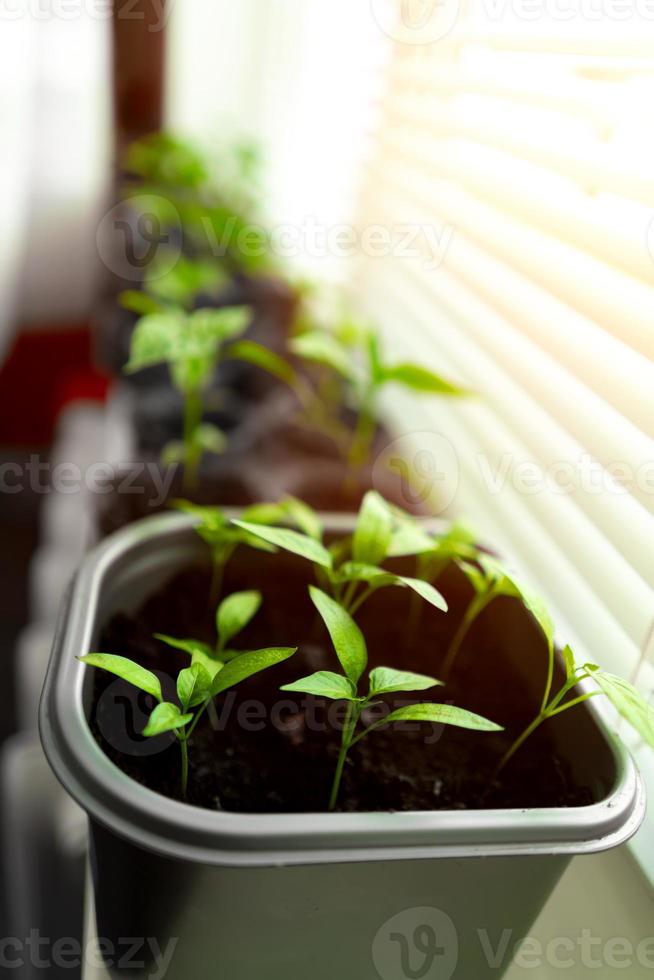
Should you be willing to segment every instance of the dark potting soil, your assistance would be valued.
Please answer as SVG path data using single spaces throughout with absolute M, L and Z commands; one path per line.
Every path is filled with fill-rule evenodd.
M 506 726 L 505 733 L 481 733 L 416 724 L 373 732 L 351 751 L 344 775 L 339 805 L 343 811 L 432 810 L 582 806 L 601 799 L 606 789 L 592 772 L 575 780 L 554 736 L 559 718 L 542 727 L 516 756 L 498 780 L 492 776 L 500 756 L 537 711 L 538 692 L 530 692 L 523 676 L 510 665 L 508 650 L 520 649 L 522 662 L 544 677 L 546 657 L 538 629 L 515 600 L 498 600 L 475 625 L 461 654 L 450 683 L 418 697 L 400 694 L 385 699 L 394 708 L 418 699 L 455 703 Z M 336 669 L 335 655 L 326 642 L 326 632 L 307 595 L 307 566 L 299 560 L 257 555 L 256 563 L 244 552 L 233 559 L 226 576 L 225 594 L 245 588 L 260 588 L 265 598 L 260 612 L 239 638 L 239 650 L 275 645 L 300 647 L 292 659 L 255 677 L 217 699 L 215 717 L 204 716 L 190 743 L 189 802 L 200 807 L 248 813 L 325 811 L 339 745 L 343 704 L 279 691 L 281 685 L 319 669 Z M 155 632 L 212 641 L 213 618 L 208 607 L 209 569 L 195 566 L 175 576 L 133 615 L 117 614 L 106 625 L 98 643 L 101 651 L 128 656 L 160 675 L 166 699 L 175 700 L 175 676 L 189 659 L 153 638 Z M 414 628 L 410 630 L 411 596 L 397 588 L 379 591 L 361 611 L 360 622 L 368 640 L 370 666 L 391 665 L 438 676 L 444 652 L 470 596 L 464 578 L 453 568 L 438 583 L 451 605 L 447 616 L 423 604 Z M 179 799 L 179 749 L 172 735 L 146 740 L 139 735 L 153 706 L 152 698 L 115 678 L 96 670 L 94 704 L 91 721 L 96 738 L 112 760 L 135 780 L 166 796 Z

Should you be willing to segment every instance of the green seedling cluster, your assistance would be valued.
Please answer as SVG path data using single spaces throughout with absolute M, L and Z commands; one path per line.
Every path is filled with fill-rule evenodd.
M 227 343 L 244 332 L 250 319 L 250 311 L 246 306 L 222 309 L 203 309 L 188 313 L 179 308 L 146 315 L 138 321 L 133 334 L 129 361 L 125 369 L 126 373 L 133 373 L 161 363 L 168 364 L 173 384 L 182 394 L 184 401 L 184 426 L 182 442 L 170 444 L 164 451 L 164 459 L 168 464 L 183 462 L 186 488 L 195 486 L 199 465 L 203 452 L 220 453 L 225 449 L 225 435 L 216 427 L 203 422 L 203 397 L 212 380 Z
M 345 611 L 353 615 L 380 589 L 388 587 L 408 588 L 440 611 L 447 612 L 447 604 L 442 594 L 430 583 L 424 579 L 397 574 L 381 566 L 389 559 L 414 555 L 435 547 L 434 540 L 404 513 L 392 507 L 374 490 L 365 495 L 358 515 L 353 535 L 328 544 L 324 543 L 324 531 L 316 516 L 309 525 L 305 519 L 303 531 L 240 519 L 233 522 L 235 526 L 271 545 L 305 559 L 314 565 L 317 584 L 326 589 Z
M 234 593 L 221 602 L 216 611 L 216 643 L 214 648 L 199 640 L 176 638 L 156 633 L 157 638 L 168 645 L 189 655 L 191 664 L 177 675 L 176 690 L 178 703 L 164 700 L 160 681 L 157 675 L 129 659 L 104 653 L 93 653 L 79 659 L 86 664 L 114 674 L 153 697 L 157 703 L 142 734 L 148 738 L 171 732 L 175 735 L 181 751 L 181 792 L 185 798 L 188 790 L 188 745 L 197 725 L 204 713 L 219 695 L 261 671 L 285 661 L 296 652 L 296 648 L 276 647 L 240 652 L 233 650 L 229 644 L 247 626 L 261 605 L 261 596 L 257 591 Z
M 654 710 L 628 681 L 605 672 L 592 663 L 576 668 L 571 648 L 567 647 L 562 651 L 567 681 L 553 698 L 552 693 L 556 662 L 554 623 L 544 601 L 495 558 L 478 550 L 473 532 L 464 525 L 454 523 L 444 535 L 434 536 L 412 517 L 388 503 L 372 491 L 364 500 L 352 538 L 337 541 L 326 547 L 321 526 L 314 520 L 305 534 L 279 527 L 258 527 L 243 520 L 233 523 L 270 544 L 314 562 L 317 581 L 350 616 L 355 616 L 360 608 L 378 589 L 389 586 L 411 587 L 416 596 L 443 611 L 447 611 L 447 605 L 442 595 L 432 584 L 450 563 L 454 562 L 464 573 L 473 587 L 474 595 L 444 655 L 439 672 L 445 683 L 451 677 L 460 651 L 473 625 L 494 600 L 503 596 L 519 601 L 531 616 L 544 636 L 547 648 L 546 678 L 542 701 L 537 715 L 504 755 L 498 773 L 535 731 L 546 721 L 601 694 L 605 695 L 619 714 L 654 748 Z M 416 557 L 416 578 L 398 576 L 380 567 L 388 558 Z M 594 682 L 595 689 L 574 695 L 575 690 L 583 681 Z
M 187 251 L 194 256 L 208 255 L 230 275 L 241 271 L 255 272 L 272 267 L 266 232 L 257 221 L 261 161 L 257 148 L 242 142 L 213 156 L 188 141 L 169 133 L 156 133 L 129 146 L 124 163 L 128 176 L 124 190 L 133 205 L 143 195 L 149 212 L 157 201 L 161 202 L 160 224 L 165 227 L 171 211 L 181 226 Z M 139 195 L 134 197 L 135 187 Z
M 175 701 L 165 701 L 158 677 L 131 660 L 98 652 L 81 658 L 85 664 L 111 672 L 151 695 L 157 703 L 143 734 L 148 738 L 172 731 L 180 746 L 183 794 L 188 791 L 188 744 L 202 715 L 220 694 L 251 676 L 292 656 L 297 647 L 270 647 L 260 650 L 236 651 L 232 642 L 259 611 L 263 597 L 256 591 L 238 592 L 216 601 L 221 592 L 224 569 L 238 546 L 296 555 L 312 564 L 317 582 L 309 587 L 310 597 L 330 637 L 340 670 L 322 670 L 286 685 L 281 689 L 344 702 L 345 718 L 328 805 L 331 811 L 338 805 L 344 769 L 349 753 L 361 740 L 381 727 L 402 721 L 425 722 L 490 733 L 503 731 L 500 725 L 464 709 L 435 702 L 407 704 L 371 722 L 368 713 L 387 696 L 401 691 L 411 694 L 440 687 L 457 665 L 457 656 L 474 622 L 497 597 L 508 597 L 521 603 L 541 632 L 546 645 L 545 682 L 541 703 L 535 717 L 514 740 L 489 779 L 498 778 L 511 759 L 544 723 L 602 694 L 647 743 L 654 748 L 654 711 L 632 685 L 588 662 L 579 667 L 569 646 L 563 650 L 564 683 L 554 692 L 557 657 L 553 622 L 543 602 L 495 558 L 476 549 L 474 534 L 464 526 L 455 524 L 438 536 L 372 491 L 364 499 L 351 536 L 330 541 L 318 515 L 303 502 L 290 497 L 273 504 L 254 505 L 235 521 L 217 508 L 203 508 L 179 500 L 176 505 L 194 518 L 196 531 L 209 547 L 214 567 L 212 609 L 217 602 L 214 644 L 157 634 L 158 640 L 189 655 L 191 664 L 178 674 Z M 448 650 L 433 652 L 441 679 L 388 666 L 368 670 L 368 654 L 365 636 L 354 618 L 362 607 L 380 588 L 395 587 L 409 589 L 422 607 L 447 613 L 447 603 L 433 583 L 452 561 L 465 573 L 475 592 Z M 393 558 L 415 559 L 416 578 L 399 575 L 383 566 Z
M 304 329 L 290 342 L 291 352 L 304 361 L 319 365 L 338 376 L 345 385 L 345 399 L 355 411 L 357 420 L 353 435 L 346 433 L 341 437 L 348 442 L 347 457 L 351 466 L 359 467 L 369 460 L 378 423 L 380 397 L 387 386 L 396 385 L 414 393 L 451 398 L 469 397 L 470 392 L 430 370 L 411 362 L 391 363 L 385 361 L 378 332 L 368 325 L 361 325 L 352 314 L 346 314 L 333 326 L 303 322 Z M 327 378 L 327 387 L 318 388 L 315 400 L 324 408 L 325 402 L 329 403 L 329 391 L 333 392 L 330 426 L 332 431 L 343 430 L 339 417 L 342 394 L 340 387 L 331 383 Z
M 378 332 L 351 311 L 342 291 L 301 284 L 295 290 L 298 310 L 293 337 L 282 355 L 243 336 L 249 315 L 242 308 L 215 310 L 229 300 L 228 286 L 238 277 L 272 274 L 292 284 L 292 274 L 283 269 L 271 253 L 269 235 L 259 219 L 260 155 L 254 146 L 242 142 L 213 156 L 187 140 L 165 131 L 145 137 L 128 148 L 123 166 L 125 177 L 124 194 L 133 212 L 161 228 L 161 242 L 144 268 L 142 287 L 121 293 L 121 304 L 140 317 L 135 331 L 127 373 L 131 373 L 157 363 L 169 364 L 172 380 L 184 397 L 184 440 L 166 447 L 162 459 L 169 464 L 183 463 L 185 493 L 194 489 L 203 453 L 222 453 L 227 447 L 223 434 L 203 422 L 203 405 L 218 359 L 242 360 L 267 373 L 292 390 L 298 403 L 293 422 L 331 439 L 348 467 L 343 489 L 350 488 L 360 469 L 370 462 L 379 422 L 380 395 L 392 384 L 416 393 L 459 398 L 470 392 L 421 365 L 384 359 Z M 403 466 L 403 479 L 416 480 L 410 467 Z M 354 424 L 344 413 L 344 407 L 354 410 Z M 208 337 L 207 324 L 219 332 L 217 337 Z

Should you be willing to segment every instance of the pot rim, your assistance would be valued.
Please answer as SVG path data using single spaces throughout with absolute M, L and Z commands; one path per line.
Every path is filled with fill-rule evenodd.
M 172 800 L 137 783 L 109 759 L 95 739 L 86 717 L 83 693 L 86 668 L 75 657 L 87 654 L 106 579 L 118 561 L 153 555 L 152 542 L 179 561 L 203 554 L 201 541 L 193 531 L 193 519 L 187 515 L 167 514 L 149 517 L 114 534 L 90 552 L 69 587 L 62 606 L 40 706 L 39 725 L 44 752 L 58 780 L 90 817 L 138 846 L 173 858 L 224 866 L 264 866 L 456 857 L 595 853 L 624 843 L 638 830 L 645 813 L 645 791 L 634 762 L 622 742 L 611 734 L 593 699 L 586 706 L 612 755 L 616 775 L 613 787 L 602 802 L 576 808 L 552 808 L 362 813 L 244 814 L 204 809 Z M 327 529 L 352 528 L 350 515 L 324 515 Z

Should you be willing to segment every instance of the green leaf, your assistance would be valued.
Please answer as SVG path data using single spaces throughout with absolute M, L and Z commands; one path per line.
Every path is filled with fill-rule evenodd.
M 239 544 L 244 544 L 254 549 L 269 552 L 275 552 L 275 548 L 260 538 L 238 528 L 233 525 L 220 508 L 196 505 L 184 500 L 174 500 L 172 506 L 187 513 L 196 518 L 198 523 L 195 529 L 199 536 L 215 551 L 223 549 L 227 550 L 235 548 Z
M 570 681 L 575 677 L 576 667 L 574 654 L 570 646 L 567 644 L 562 652 L 562 656 L 566 672 L 566 680 Z
M 369 700 L 378 695 L 402 691 L 413 691 L 430 689 L 435 686 L 441 686 L 442 682 L 431 677 L 411 672 L 397 670 L 385 667 L 380 667 L 372 670 L 369 677 L 370 683 Z
M 201 665 L 209 675 L 212 680 L 223 665 L 222 659 L 218 658 L 212 647 L 207 644 L 191 639 L 180 639 L 161 634 L 154 634 L 154 637 L 172 647 L 188 654 L 191 656 L 191 663 Z
M 187 454 L 187 448 L 184 442 L 178 441 L 171 441 L 165 445 L 161 452 L 161 461 L 164 466 L 173 466 L 185 461 Z
M 434 552 L 439 543 L 428 533 L 415 523 L 404 522 L 393 531 L 387 557 L 403 557 Z
M 434 586 L 422 579 L 396 575 L 381 568 L 368 565 L 362 565 L 355 562 L 346 562 L 339 568 L 335 576 L 336 582 L 359 581 L 368 582 L 375 590 L 389 586 L 408 588 L 414 591 L 426 601 L 441 611 L 447 612 L 448 606 L 444 597 Z
M 526 585 L 521 583 L 510 573 L 503 566 L 498 560 L 486 555 L 480 555 L 479 561 L 487 575 L 493 582 L 493 587 L 496 594 L 520 598 L 540 627 L 546 639 L 550 652 L 554 649 L 555 628 L 554 623 L 543 600 Z
M 347 348 L 334 337 L 325 331 L 310 331 L 292 339 L 289 344 L 290 350 L 298 356 L 306 360 L 328 366 L 349 380 L 356 380 L 356 373 L 353 366 L 352 357 Z
M 617 676 L 598 670 L 593 670 L 592 677 L 620 715 L 632 726 L 649 746 L 654 748 L 654 710 L 632 684 Z M 592 665 L 588 665 L 587 669 L 591 669 Z
M 382 381 L 398 383 L 414 391 L 452 397 L 469 397 L 471 392 L 447 380 L 431 371 L 414 364 L 406 363 L 384 368 L 382 374 Z
M 337 583 L 343 583 L 356 581 L 369 583 L 380 580 L 385 580 L 379 584 L 391 584 L 397 576 L 378 566 L 356 562 L 346 561 L 335 570 L 334 579 Z
M 331 567 L 332 561 L 330 554 L 319 542 L 303 534 L 289 529 L 262 525 L 236 520 L 232 523 L 253 536 L 261 538 L 269 543 L 324 567 Z
M 364 498 L 358 516 L 353 539 L 352 553 L 354 561 L 361 564 L 378 565 L 386 559 L 391 542 L 393 521 L 389 507 L 381 496 L 375 491 L 369 491 Z
M 212 685 L 211 693 L 213 697 L 234 686 L 253 675 L 268 668 L 276 665 L 288 659 L 296 652 L 297 648 L 268 648 L 259 650 L 246 652 L 241 654 L 233 660 L 226 664 L 215 678 Z
M 250 307 L 242 306 L 240 307 L 229 307 L 218 309 L 204 308 L 196 311 L 189 316 L 189 322 L 190 334 L 195 343 L 209 342 L 222 343 L 244 332 L 253 316 Z
M 229 596 L 219 604 L 216 615 L 216 625 L 221 649 L 225 647 L 230 641 L 235 636 L 245 628 L 260 608 L 262 600 L 261 592 L 255 591 L 243 591 Z
M 317 513 L 310 507 L 302 501 L 294 497 L 290 496 L 282 500 L 282 505 L 285 509 L 289 517 L 303 533 L 317 541 L 322 543 L 323 531 L 323 526 Z
M 117 676 L 149 694 L 161 702 L 162 698 L 161 684 L 157 676 L 129 659 L 120 656 L 98 653 L 94 653 L 77 659 L 86 664 L 104 670 Z
M 319 671 L 308 677 L 303 678 L 290 684 L 282 686 L 281 690 L 286 691 L 299 692 L 327 698 L 334 700 L 356 700 L 356 690 L 351 681 L 339 674 L 327 671 Z
M 124 166 L 127 171 L 139 175 L 148 181 L 160 186 L 164 186 L 198 188 L 208 181 L 208 165 L 200 151 L 189 143 L 164 132 L 157 132 L 131 143 L 126 152 Z
M 309 591 L 313 602 L 324 621 L 330 635 L 335 651 L 347 677 L 356 685 L 365 670 L 367 663 L 367 649 L 363 634 L 350 615 L 345 611 L 341 605 L 315 586 L 310 586 Z
M 478 535 L 474 528 L 464 521 L 456 521 L 451 524 L 446 532 L 437 539 L 439 547 L 443 547 L 457 554 L 459 549 L 468 549 L 476 556 L 478 551 L 477 547 Z
M 262 369 L 290 387 L 294 387 L 296 380 L 296 373 L 291 365 L 281 357 L 262 345 L 248 340 L 242 340 L 228 348 L 227 355 L 231 358 L 244 361 Z
M 380 339 L 374 331 L 367 331 L 365 338 L 372 382 L 376 385 L 383 383 L 385 369 L 382 358 Z
M 203 703 L 209 697 L 212 680 L 211 676 L 201 663 L 196 661 L 189 667 L 180 672 L 177 679 L 177 693 L 184 711 Z
M 221 508 L 213 506 L 201 506 L 187 500 L 177 498 L 172 501 L 170 506 L 192 516 L 205 525 L 218 528 L 222 528 L 228 523 L 228 519 Z
M 179 256 L 174 266 L 170 268 L 170 257 L 162 252 L 162 262 L 155 261 L 148 267 L 145 279 L 145 287 L 151 295 L 163 301 L 184 306 L 190 305 L 199 293 L 216 293 L 220 286 L 224 285 L 226 280 L 225 273 L 215 261 L 190 260 Z
M 423 558 L 420 576 L 432 582 L 449 562 L 458 560 L 468 563 L 472 563 L 479 560 L 479 551 L 476 545 L 477 535 L 465 524 L 457 522 L 450 527 L 446 533 L 435 538 L 433 550 L 430 554 L 423 553 Z M 481 575 L 478 569 L 472 566 L 476 575 Z
M 535 593 L 523 587 L 520 587 L 520 594 L 525 606 L 537 622 L 545 636 L 549 650 L 553 651 L 554 647 L 555 631 L 555 626 L 551 616 L 543 600 Z
M 201 423 L 195 430 L 193 434 L 193 444 L 205 452 L 219 455 L 223 453 L 227 446 L 227 441 L 223 432 L 216 426 L 209 423 Z
M 322 542 L 323 530 L 321 522 L 316 512 L 303 502 L 294 497 L 289 496 L 276 503 L 262 503 L 253 505 L 242 513 L 241 518 L 244 522 L 267 525 L 281 525 L 286 524 L 293 525 L 303 533 L 319 542 Z
M 393 584 L 402 585 L 411 589 L 430 604 L 441 611 L 448 612 L 448 605 L 444 597 L 435 587 L 421 579 L 401 576 L 395 576 L 396 582 Z
M 176 351 L 168 360 L 173 385 L 187 397 L 198 394 L 210 382 L 217 357 L 217 344 L 212 347 L 194 354 L 190 354 L 183 351 Z M 190 340 L 183 345 L 188 348 Z
M 135 290 L 127 290 L 120 293 L 118 297 L 118 301 L 123 308 L 141 316 L 145 316 L 161 312 L 161 308 L 157 301 L 146 293 Z
M 419 704 L 402 708 L 390 713 L 383 721 L 370 727 L 379 727 L 379 724 L 387 724 L 402 721 L 415 721 L 446 725 L 472 730 L 493 732 L 502 731 L 502 727 L 478 715 L 451 705 L 441 704 Z
M 129 361 L 123 370 L 127 373 L 132 373 L 157 364 L 169 361 L 174 355 L 185 324 L 185 317 L 182 311 L 166 313 L 157 313 L 145 316 L 137 323 L 132 335 Z
M 193 714 L 182 714 L 178 706 L 167 702 L 163 702 L 155 707 L 145 728 L 142 733 L 144 737 L 154 737 L 172 731 L 183 728 L 193 720 Z
M 481 596 L 491 588 L 492 583 L 481 569 L 466 560 L 457 560 L 456 564 L 465 575 L 468 580 L 473 587 L 477 596 Z

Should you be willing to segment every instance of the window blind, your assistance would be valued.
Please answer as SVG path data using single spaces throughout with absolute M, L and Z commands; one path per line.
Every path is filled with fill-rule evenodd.
M 413 26 L 398 0 L 396 27 L 374 146 L 361 188 L 360 229 L 380 225 L 392 231 L 413 229 L 412 243 L 385 255 L 362 254 L 353 284 L 366 309 L 383 325 L 390 347 L 457 378 L 477 393 L 466 402 L 424 401 L 418 416 L 395 395 L 389 409 L 418 447 L 436 433 L 454 446 L 454 471 L 443 475 L 448 511 L 465 512 L 514 557 L 557 609 L 562 627 L 583 646 L 585 654 L 626 677 L 638 669 L 645 689 L 654 687 L 642 662 L 654 655 L 654 180 L 654 135 L 650 123 L 654 94 L 654 23 L 632 10 L 628 22 L 586 20 L 577 4 L 565 22 L 554 6 L 538 8 L 538 22 L 529 21 L 518 5 L 476 0 L 459 9 L 453 25 L 439 34 L 430 16 Z M 447 5 L 434 5 L 434 16 L 451 17 Z

